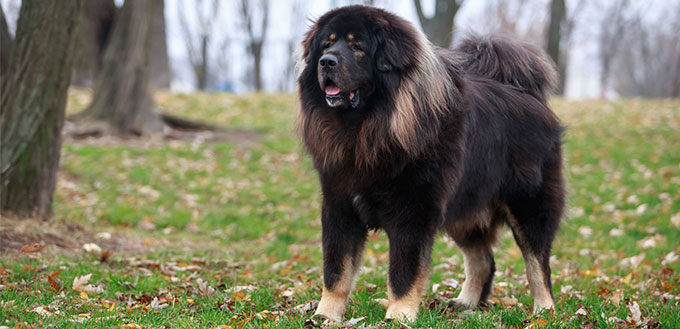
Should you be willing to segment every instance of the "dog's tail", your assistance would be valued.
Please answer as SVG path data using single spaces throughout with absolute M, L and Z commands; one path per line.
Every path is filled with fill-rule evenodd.
M 500 37 L 489 37 L 469 36 L 456 49 L 464 54 L 463 70 L 470 74 L 492 79 L 511 85 L 543 101 L 547 99 L 548 94 L 552 92 L 557 82 L 557 74 L 554 63 L 543 50 L 527 43 Z

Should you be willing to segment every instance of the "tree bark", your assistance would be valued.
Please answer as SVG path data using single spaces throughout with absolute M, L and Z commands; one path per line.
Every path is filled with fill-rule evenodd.
M 0 211 L 3 215 L 23 218 L 36 217 L 47 220 L 51 215 L 53 196 L 59 162 L 61 142 L 61 129 L 63 125 L 68 84 L 70 80 L 77 25 L 82 5 L 82 1 L 38 0 L 24 0 L 21 6 L 15 41 L 8 70 L 0 79 Z
M 254 68 L 254 83 L 256 91 L 261 91 L 263 88 L 263 84 L 261 72 L 261 68 L 262 50 L 263 46 L 262 41 L 258 42 L 253 42 L 250 47 L 251 47 L 251 52 L 253 56 Z
M 74 53 L 74 72 L 72 78 L 72 84 L 80 86 L 92 86 L 94 80 L 102 66 L 104 53 L 109 41 L 117 12 L 117 8 L 113 0 L 86 0 L 84 4 L 81 17 L 82 21 L 79 26 L 78 45 Z
M 151 30 L 151 58 L 154 59 L 150 62 L 151 68 L 151 85 L 152 89 L 165 88 L 170 88 L 170 76 L 169 63 L 167 49 L 165 11 L 164 0 L 154 0 L 153 18 Z
M 118 132 L 122 134 L 141 135 L 149 133 L 161 132 L 164 126 L 159 116 L 154 112 L 152 96 L 150 86 L 150 70 L 149 59 L 151 39 L 151 25 L 154 5 L 154 1 L 126 1 L 118 16 L 109 44 L 105 52 L 103 66 L 96 83 L 91 105 L 80 115 L 78 119 L 93 119 L 107 122 Z
M 556 93 L 560 95 L 564 94 L 564 88 L 566 69 L 566 63 L 563 62 L 567 59 L 561 57 L 562 50 L 560 46 L 560 42 L 562 38 L 562 29 L 561 29 L 566 17 L 566 11 L 565 0 L 552 0 L 550 10 L 550 18 L 548 30 L 547 51 L 549 55 L 557 66 L 560 78 Z
M 7 70 L 9 66 L 10 57 L 13 46 L 13 41 L 11 37 L 2 5 L 0 3 L 0 76 L 2 76 Z
M 451 46 L 453 38 L 454 18 L 463 1 L 464 0 L 436 0 L 435 14 L 431 18 L 426 17 L 423 11 L 420 0 L 413 0 L 420 23 L 425 33 L 429 38 L 432 43 L 440 47 L 447 48 Z
M 209 37 L 206 35 L 201 35 L 201 58 L 200 65 L 195 69 L 198 82 L 198 90 L 207 90 L 208 68 L 208 51 Z

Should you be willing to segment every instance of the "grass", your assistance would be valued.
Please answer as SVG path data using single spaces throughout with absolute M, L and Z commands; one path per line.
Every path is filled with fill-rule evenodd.
M 31 253 L 8 249 L 0 258 L 0 327 L 93 327 L 305 328 L 315 325 L 307 320 L 314 310 L 304 309 L 319 298 L 322 283 L 319 212 L 320 196 L 316 176 L 293 131 L 295 104 L 293 95 L 159 94 L 156 101 L 165 111 L 235 128 L 253 130 L 259 134 L 259 143 L 248 148 L 229 140 L 210 142 L 191 141 L 98 143 L 65 143 L 56 193 L 54 220 L 49 225 L 0 219 L 0 238 L 3 231 L 46 242 L 43 250 Z M 553 99 L 553 106 L 568 129 L 565 138 L 570 210 L 554 246 L 552 264 L 557 310 L 554 314 L 531 315 L 532 299 L 527 289 L 521 254 L 506 229 L 497 246 L 494 303 L 486 309 L 462 312 L 445 309 L 446 300 L 456 295 L 460 288 L 453 280 L 463 282 L 462 257 L 449 239 L 438 237 L 433 253 L 432 288 L 425 297 L 418 320 L 410 327 L 455 328 L 589 328 L 637 327 L 644 321 L 649 327 L 680 328 L 680 263 L 675 255 L 680 255 L 680 101 L 674 100 L 572 101 Z M 370 236 L 364 266 L 344 319 L 365 317 L 353 327 L 398 328 L 398 323 L 382 323 L 385 311 L 375 300 L 386 296 L 387 243 L 384 233 Z M 84 90 L 71 90 L 68 111 L 74 113 L 86 105 L 90 95 Z M 80 246 L 85 242 L 97 243 L 104 251 L 87 252 Z M 92 273 L 87 285 L 73 287 L 74 279 Z M 635 321 L 632 313 L 637 303 L 643 320 Z

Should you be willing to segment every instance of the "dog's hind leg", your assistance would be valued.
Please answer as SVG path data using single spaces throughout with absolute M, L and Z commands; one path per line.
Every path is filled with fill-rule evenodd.
M 452 307 L 475 307 L 487 299 L 492 290 L 493 278 L 495 270 L 495 264 L 493 256 L 492 246 L 495 241 L 497 232 L 502 222 L 498 220 L 490 210 L 486 210 L 479 213 L 473 218 L 468 219 L 471 227 L 463 223 L 460 225 L 452 225 L 447 228 L 448 233 L 452 237 L 463 253 L 464 263 L 465 277 L 460 294 L 448 304 Z
M 333 322 L 341 322 L 349 296 L 354 284 L 354 278 L 360 267 L 367 233 L 367 228 L 358 218 L 348 198 L 333 199 L 331 193 L 325 193 L 322 212 L 322 238 L 324 273 L 324 283 L 321 299 L 317 308 L 315 315 L 325 318 Z
M 525 263 L 527 277 L 530 289 L 534 299 L 534 312 L 538 312 L 544 309 L 554 309 L 554 297 L 552 292 L 551 273 L 549 261 L 552 243 L 558 228 L 564 205 L 564 190 L 562 177 L 560 172 L 544 172 L 545 181 L 541 185 L 540 190 L 528 197 L 517 198 L 508 201 L 507 222 L 511 228 L 516 241 L 522 252 Z

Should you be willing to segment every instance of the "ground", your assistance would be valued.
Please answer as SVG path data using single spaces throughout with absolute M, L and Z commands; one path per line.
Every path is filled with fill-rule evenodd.
M 200 134 L 179 138 L 157 136 L 143 139 L 101 138 L 67 138 L 63 148 L 53 218 L 49 223 L 0 219 L 0 328 L 56 327 L 129 328 L 305 328 L 319 325 L 310 319 L 322 285 L 319 208 L 319 188 L 314 171 L 294 132 L 295 99 L 293 95 L 159 94 L 155 97 L 162 110 L 230 128 L 222 135 Z M 469 311 L 446 309 L 446 301 L 458 293 L 463 278 L 462 257 L 451 241 L 440 235 L 435 246 L 430 284 L 417 321 L 407 325 L 413 328 L 599 328 L 680 328 L 680 122 L 680 100 L 570 101 L 554 98 L 551 103 L 566 126 L 565 145 L 570 207 L 554 247 L 552 262 L 556 312 L 532 315 L 532 299 L 528 291 L 521 256 L 507 229 L 496 247 L 496 283 L 490 303 L 482 309 Z M 371 235 L 363 267 L 345 317 L 347 328 L 400 328 L 398 322 L 382 323 L 385 311 L 379 302 L 386 297 L 387 241 L 383 233 Z M 90 101 L 87 90 L 70 90 L 68 112 L 76 113 Z

